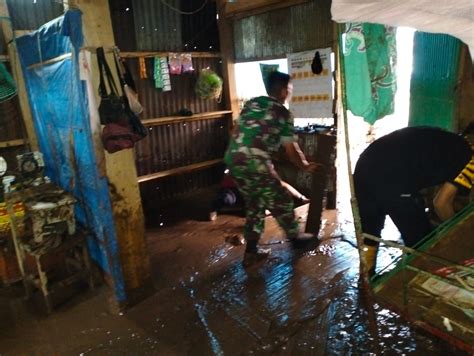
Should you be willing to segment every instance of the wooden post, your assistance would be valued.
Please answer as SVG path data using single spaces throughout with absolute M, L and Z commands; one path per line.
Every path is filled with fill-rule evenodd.
M 152 286 L 149 261 L 146 246 L 144 219 L 135 163 L 132 149 L 127 149 L 113 154 L 105 153 L 105 163 L 106 171 L 109 181 L 110 193 L 113 211 L 116 234 L 118 242 L 121 262 L 128 302 L 132 304 L 143 298 Z M 69 0 L 69 7 L 79 8 L 83 14 L 83 31 L 88 45 L 94 47 L 110 47 L 115 45 L 108 0 Z M 97 62 L 93 56 L 92 65 L 92 73 L 98 73 Z M 98 74 L 94 78 L 93 88 L 98 88 Z M 95 150 L 100 150 L 99 154 L 104 156 L 104 151 L 100 143 Z M 108 63 L 113 63 L 113 54 L 108 54 Z M 100 102 L 97 90 L 95 90 L 96 102 Z M 92 123 L 100 127 L 99 122 Z
M 0 0 L 0 21 L 5 41 L 8 45 L 8 55 L 10 64 L 17 87 L 21 112 L 26 130 L 27 139 L 31 150 L 36 152 L 39 148 L 30 107 L 23 74 L 16 47 L 15 45 L 12 27 L 7 5 L 5 0 Z
M 377 320 L 374 308 L 375 301 L 370 283 L 369 274 L 369 269 L 366 262 L 362 257 L 362 253 L 364 246 L 364 237 L 357 200 L 355 196 L 355 190 L 350 153 L 349 133 L 347 115 L 347 101 L 345 83 L 345 70 L 342 50 L 341 39 L 339 39 L 339 44 L 336 55 L 339 70 L 338 75 L 337 87 L 340 94 L 342 107 L 344 128 L 344 133 L 346 152 L 347 171 L 349 179 L 351 198 L 351 204 L 353 215 L 356 239 L 359 252 L 360 268 L 360 276 L 361 296 L 367 312 L 369 326 L 369 330 L 373 338 L 374 353 L 379 354 L 380 347 L 379 342 Z M 339 24 L 338 37 L 342 35 L 344 24 Z
M 240 111 L 238 99 L 236 91 L 235 74 L 235 61 L 234 48 L 233 25 L 232 20 L 225 16 L 225 0 L 217 0 L 218 16 L 218 26 L 220 42 L 220 50 L 222 57 L 222 63 L 224 84 L 223 91 L 226 108 L 231 110 L 233 119 L 237 117 Z

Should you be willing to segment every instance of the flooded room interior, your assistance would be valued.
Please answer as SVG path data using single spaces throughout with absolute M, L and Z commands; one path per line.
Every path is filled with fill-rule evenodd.
M 0 0 L 0 355 L 344 355 L 359 354 L 468 355 L 474 353 L 474 54 L 474 4 L 466 0 L 453 5 L 442 1 L 367 1 L 363 4 L 340 0 Z

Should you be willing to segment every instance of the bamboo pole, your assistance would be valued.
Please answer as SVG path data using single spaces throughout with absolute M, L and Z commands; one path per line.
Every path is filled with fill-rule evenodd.
M 350 150 L 349 133 L 347 115 L 347 99 L 345 85 L 345 65 L 342 50 L 343 46 L 342 42 L 343 24 L 338 24 L 338 31 L 339 43 L 337 59 L 338 58 L 340 73 L 340 85 L 342 105 L 344 130 L 347 168 L 348 172 L 351 198 L 351 205 L 354 221 L 355 232 L 359 254 L 360 266 L 360 273 L 361 295 L 366 308 L 369 324 L 369 329 L 374 341 L 374 348 L 377 353 L 379 349 L 377 321 L 374 308 L 374 299 L 369 280 L 369 270 L 365 261 L 362 257 L 363 242 L 364 238 L 361 223 L 357 200 L 355 196 L 355 191 L 350 154 Z

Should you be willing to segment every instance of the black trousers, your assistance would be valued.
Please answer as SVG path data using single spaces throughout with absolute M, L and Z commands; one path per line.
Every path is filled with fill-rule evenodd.
M 423 199 L 416 194 L 396 196 L 380 196 L 356 187 L 356 195 L 358 202 L 363 232 L 379 237 L 384 226 L 386 215 L 389 215 L 400 232 L 405 245 L 409 247 L 412 247 L 427 235 L 432 229 L 428 216 L 425 210 Z M 377 242 L 369 239 L 365 239 L 364 244 L 371 246 L 377 245 Z

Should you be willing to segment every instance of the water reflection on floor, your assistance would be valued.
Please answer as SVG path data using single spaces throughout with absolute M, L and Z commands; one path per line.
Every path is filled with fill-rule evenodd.
M 228 237 L 239 232 L 244 218 L 233 216 L 219 216 L 215 222 L 191 220 L 159 227 L 149 232 L 149 248 L 157 293 L 120 316 L 107 311 L 107 295 L 105 287 L 94 293 L 85 293 L 80 301 L 60 308 L 51 317 L 45 318 L 26 310 L 22 301 L 2 298 L 0 310 L 0 354 L 5 355 L 80 355 L 238 355 L 242 354 L 307 355 L 326 355 L 367 354 L 378 352 L 385 354 L 424 354 L 436 355 L 453 354 L 452 349 L 430 336 L 420 333 L 394 313 L 375 305 L 378 324 L 378 340 L 369 332 L 366 310 L 360 301 L 358 285 L 358 256 L 355 244 L 352 221 L 347 217 L 336 216 L 336 211 L 326 211 L 319 244 L 314 243 L 296 251 L 283 237 L 275 222 L 269 217 L 263 242 L 272 248 L 272 255 L 266 262 L 254 267 L 244 268 L 241 263 L 244 246 L 229 243 Z M 304 221 L 305 206 L 298 210 Z

